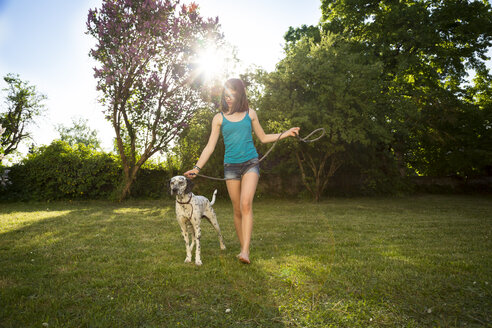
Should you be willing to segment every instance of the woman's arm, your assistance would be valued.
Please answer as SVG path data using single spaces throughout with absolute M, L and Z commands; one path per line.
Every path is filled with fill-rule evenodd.
M 299 134 L 300 127 L 295 127 L 290 129 L 286 131 L 282 134 L 278 133 L 279 134 L 266 134 L 260 124 L 256 112 L 250 108 L 249 113 L 252 121 L 252 125 L 254 132 L 258 138 L 262 143 L 268 143 L 277 141 L 279 138 L 282 139 L 292 136 L 293 137 Z
M 210 136 L 207 144 L 203 150 L 196 164 L 200 169 L 203 168 L 206 163 L 212 154 L 216 146 L 220 133 L 220 127 L 222 122 L 222 118 L 220 114 L 216 114 L 212 121 L 212 127 Z M 195 168 L 184 173 L 186 177 L 194 178 L 199 171 L 199 170 Z

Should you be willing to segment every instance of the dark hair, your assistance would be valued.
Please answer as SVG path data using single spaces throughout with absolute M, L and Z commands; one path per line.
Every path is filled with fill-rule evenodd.
M 225 82 L 221 97 L 220 108 L 222 112 L 228 112 L 231 114 L 237 112 L 243 112 L 248 111 L 249 105 L 247 100 L 245 88 L 244 84 L 242 80 L 233 78 L 228 80 Z M 226 101 L 225 100 L 225 93 L 227 89 L 234 91 L 236 95 L 235 99 L 234 99 L 232 111 L 230 112 Z

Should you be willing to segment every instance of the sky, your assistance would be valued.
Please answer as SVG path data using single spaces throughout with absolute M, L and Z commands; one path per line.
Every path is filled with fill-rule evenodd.
M 97 64 L 87 55 L 94 42 L 89 35 L 85 35 L 88 10 L 101 7 L 101 0 L 0 0 L 0 89 L 7 87 L 2 78 L 8 73 L 19 74 L 21 80 L 27 81 L 48 98 L 45 102 L 46 114 L 38 120 L 38 126 L 32 128 L 34 142 L 37 146 L 49 144 L 52 140 L 59 137 L 55 129 L 56 125 L 72 126 L 72 119 L 88 119 L 90 127 L 96 129 L 104 150 L 111 150 L 114 133 L 109 122 L 104 119 L 101 106 L 97 101 L 96 81 L 93 76 L 93 68 Z M 271 71 L 282 57 L 283 36 L 290 26 L 316 25 L 321 17 L 320 0 L 255 0 L 241 1 L 219 0 L 194 0 L 199 6 L 201 15 L 207 17 L 218 17 L 227 42 L 236 47 L 243 66 L 255 65 Z M 28 145 L 24 145 L 20 152 L 26 151 Z

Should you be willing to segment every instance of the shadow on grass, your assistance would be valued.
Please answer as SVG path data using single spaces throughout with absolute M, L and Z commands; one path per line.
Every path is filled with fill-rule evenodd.
M 38 326 L 44 322 L 57 326 L 278 327 L 370 327 L 485 326 L 489 323 L 492 294 L 490 289 L 492 223 L 489 216 L 492 205 L 481 200 L 448 197 L 431 199 L 339 200 L 314 204 L 280 201 L 259 202 L 255 207 L 255 225 L 251 251 L 252 265 L 241 265 L 235 257 L 239 248 L 232 221 L 230 204 L 224 201 L 214 204 L 228 250 L 221 252 L 215 232 L 207 222 L 203 221 L 202 250 L 203 266 L 199 268 L 191 264 L 184 264 L 185 248 L 174 213 L 173 201 L 155 201 L 118 204 L 101 202 L 72 204 L 61 203 L 26 206 L 27 210 L 16 204 L 0 210 L 0 222 L 10 221 L 11 228 L 4 228 L 0 234 L 0 322 L 5 326 Z
M 460 197 L 439 199 L 411 199 L 410 202 L 398 199 L 382 202 L 373 199 L 327 202 L 297 210 L 298 205 L 282 204 L 276 215 L 264 223 L 266 232 L 262 233 L 273 241 L 264 248 L 276 249 L 277 245 L 281 245 L 284 256 L 273 264 L 271 272 L 285 283 L 284 291 L 278 299 L 283 313 L 290 313 L 290 317 L 302 318 L 301 326 L 319 326 L 323 323 L 347 327 L 421 327 L 433 326 L 452 327 L 465 326 L 479 327 L 489 325 L 492 291 L 490 287 L 492 223 L 488 214 L 492 208 L 492 203 Z
M 5 326 L 39 326 L 44 322 L 54 326 L 111 326 L 232 327 L 283 326 L 277 307 L 268 296 L 267 283 L 268 277 L 259 269 L 242 265 L 235 258 L 232 250 L 221 251 L 214 231 L 205 220 L 202 241 L 202 257 L 204 264 L 200 269 L 191 264 L 184 264 L 185 248 L 174 214 L 174 209 L 169 202 L 146 202 L 142 204 L 110 204 L 106 203 L 78 204 L 55 203 L 46 207 L 26 206 L 28 211 L 22 211 L 22 206 L 17 204 L 0 211 L 0 215 L 10 215 L 16 227 L 0 234 L 0 281 L 1 293 L 0 322 Z M 225 228 L 226 240 L 231 240 L 232 230 Z

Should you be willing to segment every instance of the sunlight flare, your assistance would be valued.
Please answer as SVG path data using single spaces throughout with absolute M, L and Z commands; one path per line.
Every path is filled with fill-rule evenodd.
M 196 63 L 198 68 L 199 76 L 203 77 L 204 82 L 209 82 L 216 79 L 219 79 L 225 75 L 228 69 L 228 63 L 229 61 L 224 51 L 212 45 L 209 45 L 199 53 Z

